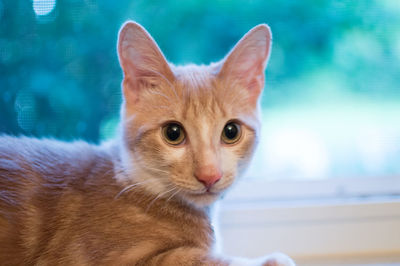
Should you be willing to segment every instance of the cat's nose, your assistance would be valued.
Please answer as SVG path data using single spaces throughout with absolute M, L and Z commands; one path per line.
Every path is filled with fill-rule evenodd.
M 204 185 L 207 189 L 208 190 L 217 182 L 222 178 L 222 172 L 214 166 L 206 166 L 196 169 L 196 170 L 194 174 L 198 181 L 199 181 L 204 184 Z

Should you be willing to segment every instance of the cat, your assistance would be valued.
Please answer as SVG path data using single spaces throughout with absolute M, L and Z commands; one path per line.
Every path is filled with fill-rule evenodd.
M 0 136 L 0 265 L 295 265 L 289 257 L 279 253 L 252 260 L 219 256 L 212 251 L 214 236 L 209 217 L 210 206 L 235 182 L 249 163 L 259 135 L 259 98 L 264 86 L 264 71 L 270 54 L 271 34 L 267 25 L 261 24 L 250 30 L 222 61 L 205 66 L 199 65 L 176 66 L 168 62 L 151 36 L 141 25 L 128 20 L 119 31 L 117 51 L 124 76 L 122 84 L 123 96 L 119 136 L 98 146 L 79 141 L 69 143 L 48 139 Z

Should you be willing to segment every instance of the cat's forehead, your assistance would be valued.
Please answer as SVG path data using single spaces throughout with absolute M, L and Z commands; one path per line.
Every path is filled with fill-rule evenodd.
M 177 82 L 188 87 L 195 88 L 207 87 L 207 85 L 211 85 L 212 82 L 215 78 L 214 68 L 210 66 L 189 64 L 184 66 L 177 66 L 171 65 L 171 68 L 174 73 Z
M 175 86 L 182 100 L 180 109 L 182 118 L 187 119 L 194 119 L 206 116 L 210 118 L 215 118 L 227 116 L 228 114 L 226 99 L 223 95 L 223 93 L 218 86 L 218 80 L 216 76 L 213 72 L 213 68 L 209 66 L 188 65 L 183 67 L 175 67 L 174 71 L 176 78 Z

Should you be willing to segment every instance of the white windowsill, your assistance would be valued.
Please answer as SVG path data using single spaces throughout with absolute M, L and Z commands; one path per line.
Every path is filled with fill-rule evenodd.
M 220 234 L 223 240 L 222 249 L 225 254 L 239 256 L 253 257 L 260 256 L 276 251 L 284 252 L 295 258 L 300 265 L 392 265 L 400 262 L 400 199 L 397 195 L 399 191 L 399 178 L 383 178 L 379 179 L 360 180 L 352 186 L 350 180 L 330 180 L 326 182 L 317 182 L 312 185 L 304 183 L 277 183 L 272 186 L 266 182 L 248 182 L 244 187 L 242 182 L 220 205 Z M 347 182 L 347 186 L 341 188 L 339 195 L 337 188 L 331 186 L 333 182 L 337 184 Z M 283 194 L 278 191 L 279 186 L 286 189 Z M 371 194 L 364 194 L 367 190 L 375 192 Z M 289 194 L 297 189 L 302 191 Z M 319 187 L 320 191 L 313 191 Z

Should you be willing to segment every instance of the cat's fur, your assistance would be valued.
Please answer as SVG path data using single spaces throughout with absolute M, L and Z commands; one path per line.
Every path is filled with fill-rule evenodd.
M 168 63 L 151 37 L 141 26 L 133 22 L 127 22 L 119 34 L 118 53 L 124 74 L 120 134 L 116 140 L 97 146 L 82 142 L 66 143 L 57 141 L 10 137 L 4 136 L 0 138 L 0 264 L 5 265 L 226 265 L 292 265 L 291 260 L 282 255 L 275 255 L 256 261 L 248 261 L 232 258 L 217 257 L 212 252 L 213 232 L 208 215 L 209 206 L 232 184 L 248 164 L 256 142 L 259 128 L 258 111 L 258 99 L 264 85 L 264 71 L 269 55 L 271 38 L 269 28 L 265 25 L 260 25 L 252 29 L 221 62 L 205 66 L 193 65 L 178 67 Z M 183 125 L 186 133 L 185 143 L 172 147 L 164 141 L 161 134 L 161 126 L 168 121 L 177 121 Z M 221 143 L 221 133 L 225 124 L 233 119 L 242 125 L 242 138 L 232 146 Z M 220 173 L 223 177 L 207 190 L 202 182 L 195 178 L 199 175 L 210 176 Z

